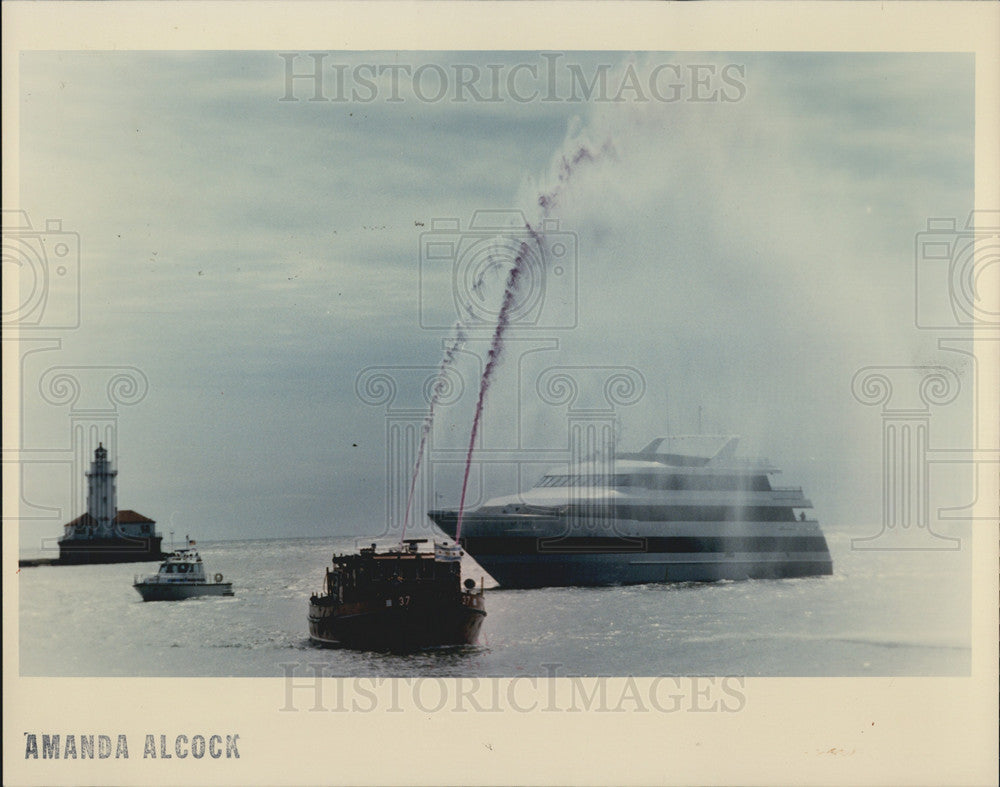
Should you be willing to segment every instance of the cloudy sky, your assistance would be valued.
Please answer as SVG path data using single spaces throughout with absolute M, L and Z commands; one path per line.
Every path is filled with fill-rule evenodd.
M 599 53 L 251 53 L 31 52 L 20 57 L 21 204 L 37 231 L 51 218 L 79 237 L 79 288 L 72 272 L 51 283 L 44 304 L 22 288 L 19 305 L 38 351 L 23 360 L 23 497 L 36 519 L 21 525 L 24 544 L 54 537 L 83 504 L 72 484 L 71 424 L 85 421 L 119 367 L 135 367 L 149 388 L 116 408 L 119 504 L 157 519 L 161 528 L 211 539 L 382 532 L 396 523 L 392 499 L 410 472 L 386 443 L 395 425 L 419 426 L 425 391 L 459 316 L 472 324 L 432 433 L 425 500 L 456 504 L 485 342 L 512 251 L 523 237 L 515 211 L 540 226 L 539 195 L 558 187 L 561 159 L 584 147 L 605 152 L 564 177 L 535 273 L 486 407 L 480 454 L 492 463 L 474 476 L 471 499 L 509 493 L 565 457 L 569 420 L 587 415 L 617 421 L 619 446 L 635 451 L 655 436 L 696 432 L 742 434 L 745 453 L 766 456 L 783 470 L 778 483 L 803 485 L 823 526 L 871 530 L 881 517 L 881 423 L 879 410 L 857 402 L 850 383 L 862 366 L 942 366 L 966 376 L 963 356 L 937 349 L 942 330 L 917 329 L 915 296 L 914 240 L 930 218 L 953 217 L 963 226 L 973 203 L 973 59 L 966 55 Z M 943 448 L 969 446 L 970 410 L 965 395 L 933 411 L 932 441 Z M 572 367 L 579 394 L 571 403 L 544 389 L 552 367 Z M 624 403 L 605 399 L 604 381 L 622 371 L 639 383 Z M 51 388 L 64 373 L 82 379 L 75 404 Z M 933 492 L 942 505 L 970 502 L 964 489 L 939 485 Z M 948 290 L 941 265 L 927 271 L 923 286 Z M 58 241 L 54 225 L 44 240 L 49 267 Z M 394 398 L 381 397 L 385 377 L 397 386 Z

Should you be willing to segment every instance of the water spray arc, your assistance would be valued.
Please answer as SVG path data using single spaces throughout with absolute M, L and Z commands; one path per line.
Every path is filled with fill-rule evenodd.
M 461 323 L 457 323 L 454 328 L 455 336 L 446 349 L 436 375 L 431 394 L 428 412 L 423 423 L 415 462 L 408 493 L 400 539 L 400 545 L 405 540 L 416 484 L 420 473 L 429 435 L 433 427 L 435 409 L 441 398 L 446 388 L 446 381 L 445 377 L 457 354 L 465 342 L 467 337 L 464 328 Z
M 508 273 L 502 301 L 482 376 L 471 430 L 464 471 L 455 537 L 456 543 L 460 540 L 470 468 L 485 401 L 495 371 L 503 352 L 505 334 L 510 323 L 511 311 L 517 301 L 518 290 L 530 251 L 527 242 L 522 242 L 513 264 Z M 610 141 L 606 141 L 602 147 L 595 153 L 585 146 L 580 146 L 572 156 L 562 158 L 557 176 L 557 183 L 551 191 L 542 194 L 537 198 L 543 219 L 549 217 L 578 167 L 585 162 L 593 163 L 601 157 L 614 153 Z M 543 239 L 529 221 L 525 227 L 544 259 Z

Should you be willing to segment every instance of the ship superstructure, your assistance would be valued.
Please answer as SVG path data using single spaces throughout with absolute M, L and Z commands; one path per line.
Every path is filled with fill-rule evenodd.
M 464 514 L 460 539 L 465 550 L 505 588 L 575 585 L 597 585 L 799 577 L 832 574 L 832 563 L 827 543 L 817 521 L 805 515 L 812 505 L 799 487 L 771 486 L 770 477 L 779 471 L 764 460 L 736 457 L 738 438 L 697 436 L 656 439 L 637 453 L 617 453 L 605 462 L 587 461 L 545 474 L 533 488 L 521 494 L 495 498 Z M 453 539 L 457 528 L 457 510 L 433 510 L 428 515 Z
M 359 553 L 334 555 L 325 575 L 323 592 L 310 597 L 308 612 L 310 638 L 319 645 L 404 652 L 434 647 L 474 645 L 486 614 L 482 589 L 477 589 L 472 578 L 461 582 L 461 549 L 455 544 L 435 543 L 432 551 L 423 551 L 419 548 L 427 539 L 407 539 L 397 548 L 377 552 L 375 544 L 361 549 Z
M 223 581 L 225 577 L 220 573 L 214 574 L 214 581 L 209 581 L 200 555 L 195 548 L 195 543 L 187 538 L 187 547 L 168 554 L 162 563 L 157 574 L 143 577 L 135 577 L 133 586 L 145 601 L 181 600 L 194 597 L 207 596 L 233 596 L 232 583 Z

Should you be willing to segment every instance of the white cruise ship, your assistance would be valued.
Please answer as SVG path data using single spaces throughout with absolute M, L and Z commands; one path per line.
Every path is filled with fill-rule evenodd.
M 589 461 L 544 475 L 533 488 L 521 494 L 491 499 L 476 510 L 464 512 L 460 544 L 504 588 L 521 588 L 800 577 L 832 574 L 832 559 L 819 523 L 804 513 L 813 507 L 800 488 L 771 486 L 770 475 L 780 472 L 763 460 L 735 457 L 738 438 L 699 436 L 658 438 L 637 453 L 618 453 L 608 462 Z M 446 533 L 455 539 L 458 511 L 434 509 L 427 514 Z

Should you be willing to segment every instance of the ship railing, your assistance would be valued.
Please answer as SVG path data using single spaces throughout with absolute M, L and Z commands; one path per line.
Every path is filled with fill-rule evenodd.
M 777 468 L 772 465 L 767 457 L 763 456 L 738 456 L 727 458 L 714 464 L 709 459 L 709 463 L 706 467 L 719 470 L 728 469 L 748 469 L 766 472 L 776 472 Z
M 776 498 L 781 499 L 790 499 L 799 498 L 803 495 L 803 490 L 801 486 L 795 487 L 786 487 L 774 486 L 771 490 Z

